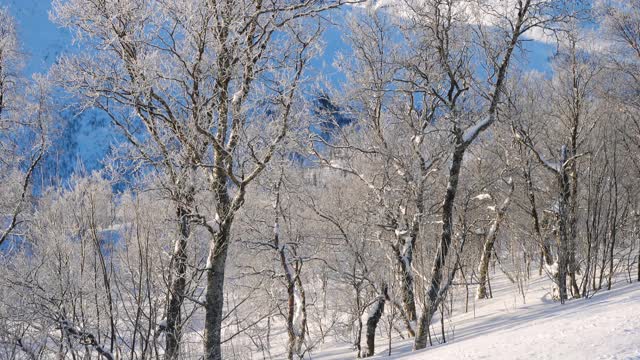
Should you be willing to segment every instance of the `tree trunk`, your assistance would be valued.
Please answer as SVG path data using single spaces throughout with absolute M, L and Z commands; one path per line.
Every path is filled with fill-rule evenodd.
M 613 192 L 613 218 L 611 221 L 611 231 L 610 229 L 611 237 L 610 258 L 609 269 L 608 282 L 607 289 L 610 290 L 612 285 L 614 268 L 614 256 L 615 246 L 617 238 L 618 218 L 618 196 L 619 198 L 618 189 L 617 166 L 617 148 L 614 142 L 617 140 L 617 136 L 614 137 L 613 156 L 612 162 L 613 164 L 612 168 Z
M 598 277 L 598 283 L 596 289 L 599 290 L 603 287 L 602 286 L 603 281 L 608 258 L 609 240 L 609 236 L 610 235 L 606 234 L 603 236 L 602 247 L 602 254 L 600 270 Z M 609 216 L 608 213 L 607 216 Z M 609 226 L 608 223 L 607 226 Z
M 441 327 L 442 343 L 446 343 L 446 338 L 444 322 L 444 307 L 441 302 L 440 311 L 440 323 Z
M 597 283 L 598 274 L 597 273 L 599 259 L 600 249 L 601 236 L 595 236 L 594 243 L 593 256 L 594 256 L 592 269 L 592 282 L 591 287 L 592 285 L 592 290 L 595 291 L 599 289 Z
M 505 213 L 510 201 L 514 186 L 510 179 L 510 190 L 502 205 L 496 210 L 496 215 L 487 234 L 478 269 L 479 275 L 479 284 L 476 295 L 476 299 L 483 299 L 487 298 L 486 284 L 488 276 L 488 272 L 489 262 L 495 241 L 501 224 L 504 218 Z
M 609 254 L 609 269 L 607 285 L 607 290 L 611 290 L 614 272 L 614 258 L 616 238 L 616 228 L 617 226 L 615 217 L 612 224 L 611 235 L 611 240 Z M 615 210 L 615 213 L 617 217 L 617 210 Z
M 399 271 L 400 290 L 402 299 L 403 308 L 403 312 L 409 322 L 414 322 L 417 318 L 414 289 L 414 278 L 412 272 L 413 251 L 415 247 L 418 234 L 420 230 L 420 216 L 415 216 L 409 229 L 402 231 L 396 227 L 395 232 L 396 242 L 391 246 L 395 256 Z M 420 213 L 424 211 L 422 205 L 418 206 Z M 417 202 L 421 202 L 420 198 Z
M 458 143 L 453 153 L 452 161 L 449 173 L 449 181 L 443 204 L 442 223 L 443 221 L 442 233 L 439 246 L 433 264 L 431 272 L 431 283 L 428 290 L 426 302 L 423 307 L 423 311 L 418 322 L 418 327 L 414 344 L 416 350 L 425 348 L 428 340 L 427 331 L 437 304 L 438 300 L 445 262 L 451 244 L 452 234 L 453 207 L 457 189 L 463 159 L 467 145 Z
M 389 297 L 387 297 L 387 300 L 394 309 L 397 310 L 406 328 L 408 335 L 408 337 L 415 337 L 415 332 L 413 328 L 412 324 L 403 307 L 401 304 L 395 301 Z
M 415 321 L 417 317 L 414 292 L 413 287 L 414 285 L 413 276 L 411 272 L 412 270 L 410 266 L 410 259 L 406 259 L 406 256 L 404 256 L 399 260 L 401 272 L 401 288 L 404 311 L 406 315 L 408 321 Z
M 424 310 L 420 317 L 413 349 L 417 350 L 425 348 L 428 338 L 428 328 L 440 295 L 440 288 L 442 280 L 442 272 L 451 242 L 453 226 L 453 210 L 463 158 L 467 147 L 484 131 L 495 121 L 501 94 L 503 90 L 506 76 L 511 56 L 521 34 L 521 29 L 527 15 L 530 2 L 526 1 L 518 13 L 518 19 L 514 25 L 510 40 L 504 56 L 496 73 L 495 84 L 493 88 L 493 96 L 486 115 L 488 117 L 480 124 L 476 124 L 470 133 L 457 133 L 454 150 L 452 155 L 447 187 L 442 208 L 442 233 L 436 256 L 431 270 L 431 283 L 429 287 L 427 299 L 424 306 Z
M 588 297 L 588 286 L 590 278 L 591 270 L 591 265 L 592 239 L 591 232 L 587 229 L 587 251 L 585 269 L 583 278 L 581 283 L 582 291 L 582 297 Z
M 640 282 L 640 242 L 638 245 L 637 264 L 637 281 Z M 640 241 L 640 237 L 639 235 L 637 222 L 638 220 L 638 215 L 636 211 L 636 223 L 634 227 L 634 233 L 636 237 L 637 241 Z
M 244 198 L 246 189 L 242 186 L 238 188 L 233 200 L 230 200 L 227 176 L 222 169 L 217 168 L 214 173 L 211 186 L 215 195 L 218 229 L 214 231 L 210 229 L 211 235 L 211 241 L 206 266 L 206 276 L 205 308 L 204 341 L 204 360 L 223 360 L 221 345 L 222 337 L 221 331 L 223 317 L 225 268 L 229 245 L 231 240 L 231 229 L 235 214 L 244 202 Z M 216 163 L 222 163 L 222 154 L 216 154 Z
M 287 358 L 293 360 L 296 354 L 300 354 L 302 349 L 306 334 L 307 321 L 306 308 L 306 298 L 304 289 L 299 276 L 300 269 L 296 268 L 294 273 L 289 263 L 289 260 L 285 252 L 285 248 L 281 245 L 280 250 L 281 263 L 284 269 L 287 282 L 287 303 L 288 307 L 287 320 L 287 331 L 288 335 Z
M 527 196 L 531 206 L 530 213 L 533 223 L 534 230 L 540 246 L 540 262 L 539 275 L 542 275 L 542 270 L 546 264 L 547 266 L 551 266 L 554 262 L 551 256 L 551 251 L 548 243 L 542 233 L 536 202 L 534 188 L 529 165 L 531 164 L 527 163 L 527 166 L 523 172 L 527 188 Z
M 379 322 L 384 312 L 385 303 L 388 296 L 387 293 L 387 285 L 383 283 L 382 288 L 382 293 L 378 295 L 376 301 L 373 305 L 373 308 L 368 318 L 366 323 L 367 329 L 366 333 L 367 351 L 364 357 L 369 357 L 374 355 L 375 349 L 375 333 Z
M 638 247 L 637 260 L 637 281 L 640 282 L 640 229 L 639 225 L 640 219 L 640 213 L 636 210 L 632 212 L 632 215 L 634 219 L 633 232 L 633 237 L 634 237 Z
M 288 335 L 287 358 L 290 360 L 294 359 L 295 354 L 300 354 L 305 337 L 307 323 L 306 312 L 306 300 L 304 290 L 300 276 L 302 260 L 292 260 L 288 255 L 286 243 L 280 243 L 280 227 L 279 223 L 280 213 L 280 191 L 283 178 L 283 174 L 281 173 L 280 179 L 276 186 L 276 195 L 274 205 L 275 214 L 273 247 L 277 252 L 280 260 L 280 264 L 284 273 L 287 289 L 287 308 L 288 310 L 286 322 Z
M 356 307 L 357 327 L 354 344 L 354 347 L 357 351 L 357 358 L 363 357 L 361 345 L 363 325 L 362 320 L 362 316 L 363 312 L 361 308 L 360 295 L 360 288 L 356 284 L 355 288 L 356 298 Z
M 230 220 L 224 219 L 219 232 L 215 234 L 212 240 L 213 244 L 210 247 L 207 264 L 207 273 L 206 304 L 204 340 L 205 360 L 222 360 L 221 341 L 221 328 L 223 316 L 225 267 L 230 237 Z
M 287 328 L 288 338 L 287 355 L 287 359 L 293 360 L 295 352 L 296 337 L 297 337 L 294 321 L 295 313 L 296 309 L 295 296 L 295 285 L 289 276 L 287 288 Z
M 570 200 L 568 204 L 569 208 L 569 239 L 568 272 L 570 280 L 571 290 L 572 295 L 575 299 L 580 297 L 580 289 L 577 284 L 576 273 L 579 269 L 576 259 L 576 244 L 577 232 L 578 210 L 578 163 L 574 160 L 569 165 L 568 175 L 570 179 Z M 581 86 L 580 81 L 580 72 L 577 57 L 576 43 L 572 39 L 570 52 L 571 56 L 572 88 L 572 102 L 570 112 L 571 132 L 568 153 L 568 158 L 574 158 L 577 154 L 579 143 L 578 138 L 580 125 L 582 116 L 583 96 L 578 90 Z
M 296 350 L 298 354 L 302 354 L 302 347 L 303 347 L 306 335 L 307 325 L 306 299 L 306 293 L 303 286 L 299 274 L 296 278 L 296 285 L 298 293 L 298 298 L 300 310 L 299 315 L 301 317 L 300 322 L 300 326 L 298 335 L 296 341 Z M 299 273 L 300 269 L 295 270 Z
M 576 298 L 580 298 L 580 289 L 577 283 L 577 279 L 576 275 L 577 269 L 577 263 L 575 257 L 575 243 L 571 243 L 569 247 L 570 249 L 568 259 L 568 272 L 570 283 L 572 297 Z
M 190 234 L 190 229 L 187 217 L 188 213 L 184 206 L 179 206 L 177 210 L 177 214 L 179 221 L 179 238 L 176 240 L 174 250 L 172 262 L 172 280 L 170 286 L 170 291 L 166 317 L 166 328 L 164 329 L 166 336 L 166 342 L 164 360 L 175 360 L 179 358 L 180 350 L 180 343 L 182 323 L 181 311 L 185 293 L 186 284 L 187 240 Z
M 559 300 L 563 305 L 567 298 L 567 290 L 566 281 L 568 266 L 569 244 L 567 222 L 567 206 L 570 195 L 569 183 L 569 179 L 565 169 L 561 167 L 558 177 L 560 191 L 560 195 L 558 201 L 558 220 L 559 242 L 558 276 L 558 280 Z M 566 162 L 567 158 L 566 147 L 562 148 L 561 163 Z

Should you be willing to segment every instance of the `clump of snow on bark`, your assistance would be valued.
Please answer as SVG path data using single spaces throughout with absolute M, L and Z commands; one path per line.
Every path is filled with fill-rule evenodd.
M 492 197 L 491 195 L 487 193 L 482 193 L 484 194 L 480 194 L 474 197 L 474 199 L 479 200 L 488 200 L 492 199 Z

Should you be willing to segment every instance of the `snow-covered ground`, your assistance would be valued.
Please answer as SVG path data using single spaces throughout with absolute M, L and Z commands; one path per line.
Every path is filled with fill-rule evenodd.
M 431 347 L 419 352 L 411 352 L 411 341 L 393 338 L 390 358 L 388 355 L 388 339 L 377 337 L 376 358 L 453 360 L 468 359 L 640 359 L 640 283 L 628 283 L 620 278 L 610 291 L 602 290 L 589 299 L 570 300 L 564 305 L 550 301 L 551 282 L 544 275 L 540 277 L 533 278 L 526 289 L 526 304 L 517 292 L 516 286 L 509 283 L 504 276 L 496 277 L 493 291 L 494 299 L 475 301 L 475 314 L 471 303 L 469 312 L 465 314 L 457 308 L 448 326 L 447 343 Z M 314 353 L 311 358 L 324 360 L 353 358 L 353 351 L 347 345 L 327 347 Z M 440 323 L 434 325 L 434 331 L 440 336 Z

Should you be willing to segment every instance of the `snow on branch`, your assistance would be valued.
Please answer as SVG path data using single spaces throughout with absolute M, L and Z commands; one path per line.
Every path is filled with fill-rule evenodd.
M 553 162 L 546 159 L 535 147 L 530 137 L 525 133 L 521 130 L 514 129 L 514 135 L 516 139 L 530 149 L 537 159 L 543 166 L 557 174 L 558 174 L 562 171 L 566 157 L 566 146 L 563 146 L 561 153 L 562 153 L 562 162 Z
M 486 117 L 474 125 L 470 127 L 465 130 L 462 136 L 462 141 L 465 143 L 470 143 L 485 129 L 493 122 L 495 116 L 487 115 Z

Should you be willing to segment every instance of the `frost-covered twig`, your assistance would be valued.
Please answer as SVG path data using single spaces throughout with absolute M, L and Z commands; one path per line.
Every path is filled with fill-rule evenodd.
M 104 348 L 96 339 L 92 333 L 87 332 L 75 327 L 72 323 L 67 320 L 61 320 L 59 327 L 67 336 L 78 339 L 81 344 L 90 346 L 94 348 L 99 354 L 101 356 L 109 360 L 113 360 L 115 359 L 112 353 Z

